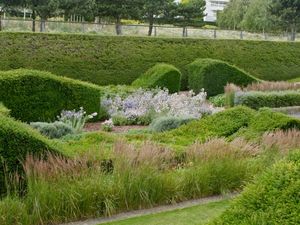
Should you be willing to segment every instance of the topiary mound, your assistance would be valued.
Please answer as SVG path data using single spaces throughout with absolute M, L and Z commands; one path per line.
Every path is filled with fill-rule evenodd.
M 168 89 L 170 93 L 174 93 L 180 91 L 181 81 L 181 73 L 177 68 L 173 66 L 168 64 L 160 63 L 151 68 L 145 73 L 132 83 L 133 86 L 145 88 L 154 88 L 158 87 L 162 88 L 166 88 Z
M 6 108 L 3 104 L 3 103 L 0 102 L 0 116 L 1 114 L 5 116 L 9 116 L 10 112 L 10 110 Z
M 247 186 L 241 195 L 236 199 L 234 201 L 231 207 L 219 218 L 211 224 L 218 225 L 251 225 L 266 224 L 270 225 L 283 224 L 299 224 L 300 218 L 300 209 L 299 205 L 300 199 L 300 151 L 292 154 L 287 160 L 279 162 L 265 172 L 252 184 Z
M 99 112 L 100 110 L 100 87 L 91 84 L 62 77 L 59 77 L 47 72 L 20 69 L 4 72 L 0 72 L 0 102 L 3 102 L 11 111 L 11 116 L 17 119 L 28 122 L 39 121 L 47 121 L 55 119 L 56 116 L 60 114 L 61 110 L 66 109 L 70 110 L 77 109 L 82 106 L 88 113 Z
M 225 62 L 220 60 L 210 59 L 197 59 L 192 63 L 187 66 L 188 72 L 188 80 L 189 88 L 197 93 L 199 93 L 203 87 L 206 92 L 207 92 L 209 96 L 214 96 L 219 94 L 224 93 L 224 88 L 227 83 L 233 83 L 240 86 L 245 86 L 251 83 L 259 81 L 256 78 L 248 74 L 240 69 Z
M 40 135 L 37 131 L 33 130 L 30 126 L 14 120 L 13 118 L 7 117 L 0 114 L 0 179 L 0 195 L 6 192 L 5 177 L 7 178 L 7 175 L 12 174 L 16 172 L 22 172 L 22 163 L 28 154 L 37 155 L 44 155 L 49 152 L 58 153 L 58 151 L 53 147 L 51 145 L 47 139 Z

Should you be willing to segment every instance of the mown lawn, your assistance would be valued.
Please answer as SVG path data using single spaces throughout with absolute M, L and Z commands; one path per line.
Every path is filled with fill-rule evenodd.
M 172 211 L 136 217 L 118 221 L 114 222 L 105 223 L 100 225 L 203 225 L 207 223 L 211 220 L 217 217 L 229 206 L 230 200 L 223 200 L 218 202 L 213 202 L 199 205 L 188 208 L 180 209 Z

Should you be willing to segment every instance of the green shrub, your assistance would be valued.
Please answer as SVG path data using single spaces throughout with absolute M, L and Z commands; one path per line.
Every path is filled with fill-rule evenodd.
M 168 89 L 170 93 L 174 93 L 180 91 L 181 79 L 181 73 L 178 69 L 171 65 L 160 63 L 162 64 L 158 64 L 151 68 L 145 73 L 132 83 L 133 86 L 145 88 L 154 88 L 158 87 L 162 88 L 166 88 Z
M 175 129 L 190 122 L 197 119 L 193 118 L 185 117 L 187 118 L 173 117 L 160 117 L 156 119 L 150 124 L 150 125 L 149 129 L 154 132 L 161 132 L 168 131 L 174 129 Z
M 100 90 L 98 86 L 83 82 L 74 80 L 68 78 L 58 77 L 50 73 L 32 70 L 25 70 L 21 69 L 4 72 L 0 72 L 0 100 L 11 110 L 11 114 L 14 118 L 29 122 L 54 120 L 56 117 L 64 109 L 70 110 L 77 109 L 82 106 L 86 110 L 88 114 L 95 112 L 100 113 L 99 118 L 103 114 L 100 111 Z
M 0 101 L 0 114 L 4 115 L 5 116 L 9 116 L 10 112 L 9 108 L 8 110 Z
M 153 139 L 159 142 L 180 146 L 184 146 L 192 144 L 196 141 L 204 141 L 212 137 L 228 137 L 232 135 L 237 132 L 240 128 L 248 126 L 251 120 L 254 116 L 256 114 L 255 111 L 246 107 L 242 107 L 240 106 L 223 111 L 210 116 L 205 117 L 199 120 L 191 122 L 188 124 L 171 131 L 160 134 L 154 135 Z
M 34 122 L 30 123 L 30 126 L 39 131 L 42 135 L 47 136 L 47 137 L 52 139 L 56 138 L 60 138 L 68 134 L 73 134 L 74 132 L 73 128 L 70 126 L 62 122 L 56 121 L 52 123 L 38 122 Z
M 290 91 L 280 91 L 262 92 L 258 91 L 240 92 L 235 93 L 234 102 L 235 105 L 244 105 L 254 109 L 258 109 L 264 107 L 276 108 L 280 107 L 295 106 L 299 106 L 300 104 L 300 91 L 294 91 L 288 90 Z
M 47 152 L 57 152 L 55 148 L 50 145 L 47 139 L 42 136 L 36 131 L 35 131 L 28 125 L 19 122 L 9 117 L 6 117 L 0 114 L 0 169 L 0 194 L 3 194 L 6 190 L 5 174 L 9 174 L 22 171 L 22 162 L 28 154 L 39 155 L 44 154 Z
M 260 176 L 256 180 L 253 184 L 248 185 L 240 196 L 236 199 L 234 201 L 231 207 L 223 213 L 223 215 L 211 224 L 218 225 L 234 225 L 238 224 L 243 225 L 249 225 L 266 224 L 270 225 L 283 224 L 299 224 L 300 218 L 300 210 L 299 205 L 300 197 L 299 193 L 300 187 L 300 155 L 299 152 L 294 154 L 290 159 L 276 163 L 273 167 L 268 169 Z
M 224 93 L 224 88 L 227 83 L 233 83 L 237 85 L 245 86 L 249 84 L 257 81 L 257 79 L 243 71 L 234 66 L 232 66 L 225 62 L 219 60 L 211 59 L 197 59 L 192 63 L 188 65 L 188 72 L 189 88 L 198 93 L 200 92 L 202 88 L 207 92 L 209 96 L 214 96 L 219 94 Z
M 226 96 L 223 94 L 219 94 L 221 95 L 217 95 L 209 98 L 209 102 L 210 102 L 216 107 L 224 107 L 226 104 Z
M 297 78 L 289 80 L 291 82 L 300 82 L 300 77 Z
M 20 68 L 41 69 L 57 74 L 87 81 L 100 85 L 115 84 L 131 84 L 141 74 L 159 62 L 164 62 L 176 66 L 183 74 L 182 88 L 187 88 L 187 75 L 186 66 L 197 58 L 213 58 L 223 60 L 241 68 L 258 78 L 265 80 L 287 80 L 300 76 L 300 58 L 296 56 L 300 54 L 300 43 L 233 40 L 225 40 L 166 38 L 128 37 L 112 37 L 96 35 L 61 34 L 37 33 L 17 33 L 1 32 L 0 37 L 0 70 L 7 70 Z
M 248 126 L 244 128 L 239 130 L 236 134 L 233 135 L 233 137 L 243 136 L 247 139 L 254 139 L 259 137 L 264 133 L 269 131 L 278 130 L 283 130 L 296 129 L 300 130 L 300 120 L 296 119 L 284 114 L 276 112 L 274 112 L 270 109 L 266 108 L 263 108 L 252 118 Z

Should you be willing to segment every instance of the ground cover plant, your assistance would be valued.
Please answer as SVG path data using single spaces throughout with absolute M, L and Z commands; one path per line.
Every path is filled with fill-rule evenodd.
M 134 37 L 104 37 L 93 35 L 53 34 L 9 33 L 8 32 L 0 34 L 0 46 L 2 50 L 0 53 L 0 70 L 7 70 L 19 68 L 40 69 L 46 70 L 58 75 L 79 79 L 102 85 L 113 84 L 130 84 L 142 74 L 157 63 L 162 62 L 174 65 L 183 73 L 183 83 L 182 88 L 186 88 L 187 84 L 187 75 L 185 67 L 198 58 L 210 58 L 222 60 L 241 68 L 254 76 L 264 80 L 288 80 L 294 78 L 299 77 L 300 69 L 299 65 L 300 43 L 232 40 L 214 40 L 159 38 L 155 39 Z
M 255 182 L 246 187 L 242 194 L 237 198 L 231 206 L 221 217 L 211 224 L 245 224 L 249 225 L 264 224 L 298 224 L 300 220 L 299 202 L 300 200 L 299 192 L 300 184 L 299 180 L 300 170 L 300 156 L 299 150 L 292 154 L 286 159 L 279 162 L 267 170 L 255 180 Z
M 5 106 L 11 110 L 11 116 L 17 119 L 28 122 L 45 121 L 54 120 L 61 110 L 68 109 L 78 109 L 83 106 L 88 113 L 92 113 L 97 112 L 101 116 L 100 104 L 101 90 L 98 86 L 91 84 L 66 78 L 56 76 L 50 73 L 46 72 L 31 70 L 21 70 L 15 70 L 3 72 L 0 72 L 0 100 Z
M 164 88 L 168 89 L 170 93 L 175 93 L 180 91 L 181 83 L 181 72 L 175 67 L 171 65 L 165 64 L 160 63 L 151 68 L 142 75 L 132 83 L 133 86 L 140 87 L 145 89 L 149 88 L 153 89 L 158 88 Z
M 258 82 L 258 80 L 254 77 L 242 70 L 223 61 L 219 60 L 211 59 L 208 58 L 204 59 L 197 59 L 193 62 L 187 66 L 188 70 L 188 88 L 198 93 L 201 91 L 202 87 L 208 92 L 209 96 L 213 96 L 224 93 L 224 87 L 228 83 L 233 83 L 242 86 L 246 86 L 254 82 Z

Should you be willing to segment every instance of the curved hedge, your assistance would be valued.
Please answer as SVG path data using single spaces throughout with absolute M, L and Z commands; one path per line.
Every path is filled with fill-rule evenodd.
M 299 192 L 300 188 L 300 154 L 298 152 L 292 154 L 288 160 L 279 162 L 265 172 L 252 184 L 247 186 L 241 195 L 236 199 L 234 201 L 231 207 L 223 213 L 223 215 L 211 224 L 218 225 L 251 225 L 266 224 L 270 225 L 283 224 L 299 224 L 300 218 L 300 207 L 299 209 L 300 196 Z
M 257 79 L 236 67 L 229 64 L 223 61 L 212 59 L 197 59 L 192 63 L 188 65 L 188 81 L 189 89 L 193 90 L 197 93 L 201 91 L 203 87 L 209 96 L 214 96 L 219 94 L 224 93 L 224 88 L 227 83 L 233 83 L 240 86 L 245 86 L 249 84 L 257 81 Z
M 11 110 L 11 116 L 17 119 L 28 122 L 41 121 L 47 121 L 55 119 L 63 109 L 69 109 L 67 110 L 77 109 L 82 106 L 89 113 L 100 112 L 100 98 L 101 94 L 100 87 L 95 85 L 62 77 L 59 77 L 47 72 L 19 69 L 21 70 L 17 70 L 2 72 L 0 70 L 0 101 Z
M 10 112 L 10 110 L 6 108 L 3 104 L 3 103 L 0 102 L 0 116 L 1 114 L 5 116 L 9 116 Z
M 173 66 L 168 64 L 160 63 L 151 68 L 142 75 L 136 80 L 132 83 L 133 86 L 145 88 L 154 88 L 158 87 L 162 88 L 166 88 L 168 89 L 170 93 L 174 93 L 180 91 L 181 81 L 181 73 L 177 68 Z
M 48 152 L 57 153 L 59 152 L 49 144 L 48 140 L 41 135 L 36 131 L 31 128 L 30 126 L 17 121 L 12 118 L 4 116 L 0 114 L 0 179 L 0 195 L 6 193 L 6 186 L 5 177 L 10 174 L 14 174 L 16 172 L 22 173 L 22 163 L 28 154 L 37 155 L 41 156 Z
M 183 74 L 183 80 L 182 89 L 187 87 L 187 77 L 186 66 L 197 58 L 213 58 L 226 61 L 243 69 L 254 76 L 264 80 L 287 80 L 300 76 L 300 42 L 281 42 L 261 41 L 229 40 L 166 38 L 128 37 L 112 37 L 96 35 L 33 33 L 20 33 L 0 32 L 0 70 L 7 70 L 20 68 L 41 69 L 60 75 L 91 82 L 99 85 L 116 84 L 130 84 L 140 75 L 160 61 L 176 66 Z

